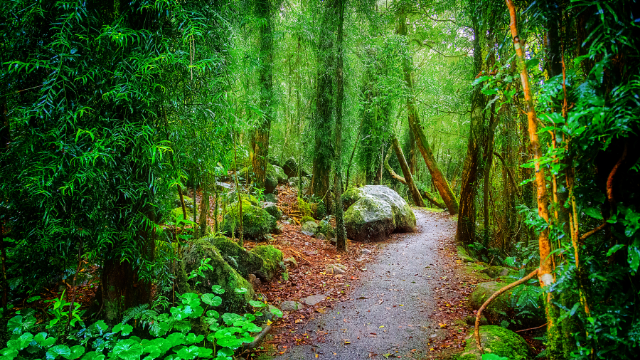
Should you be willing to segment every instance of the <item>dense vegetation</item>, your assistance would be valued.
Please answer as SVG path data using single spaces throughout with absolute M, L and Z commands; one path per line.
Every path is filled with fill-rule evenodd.
M 205 261 L 188 268 L 185 257 L 199 237 L 228 235 L 242 247 L 246 237 L 255 239 L 275 229 L 271 214 L 254 206 L 275 190 L 282 170 L 298 190 L 303 215 L 336 220 L 336 247 L 347 249 L 341 194 L 355 185 L 387 184 L 416 206 L 440 207 L 458 216 L 457 241 L 486 262 L 537 271 L 539 288 L 529 284 L 530 292 L 544 300 L 547 325 L 544 356 L 551 359 L 633 359 L 640 343 L 638 271 L 640 264 L 640 128 L 640 27 L 635 0 L 448 0 L 442 1 L 374 0 L 100 1 L 4 0 L 0 12 L 0 116 L 0 224 L 2 316 L 10 331 L 2 337 L 2 358 L 103 358 L 107 354 L 129 360 L 147 354 L 154 358 L 173 350 L 179 358 L 213 357 L 228 358 L 259 329 L 253 322 L 268 315 L 253 311 L 265 304 L 254 300 L 243 308 L 231 303 L 220 316 L 223 288 L 202 289 L 199 277 L 212 266 Z M 43 290 L 61 284 L 72 289 L 85 280 L 91 267 L 99 285 L 91 306 L 81 309 L 75 298 L 63 295 L 44 310 L 36 310 Z M 240 257 L 261 256 L 257 269 L 273 271 L 271 249 L 249 252 L 232 248 Z M 237 298 L 253 291 L 239 284 Z

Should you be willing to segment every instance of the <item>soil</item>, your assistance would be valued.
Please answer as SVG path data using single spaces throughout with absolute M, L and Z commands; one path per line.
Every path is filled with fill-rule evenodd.
M 279 302 L 287 300 L 299 301 L 309 295 L 327 294 L 328 299 L 316 305 L 286 314 L 284 318 L 274 324 L 275 328 L 262 348 L 243 354 L 247 359 L 257 355 L 264 359 L 273 356 L 277 359 L 304 359 L 327 358 L 342 359 L 399 358 L 428 359 L 442 358 L 461 351 L 469 327 L 460 320 L 473 313 L 466 308 L 466 299 L 476 281 L 474 276 L 461 270 L 463 266 L 458 258 L 454 240 L 456 220 L 444 212 L 433 212 L 415 208 L 417 231 L 413 233 L 394 234 L 386 241 L 374 244 L 350 243 L 350 252 L 342 257 L 344 265 L 362 255 L 362 248 L 377 250 L 356 267 L 350 266 L 346 274 L 339 277 L 321 273 L 319 278 L 303 268 L 305 282 L 312 281 L 314 285 L 286 292 L 287 286 L 296 287 L 300 274 L 295 274 L 295 284 L 268 284 L 259 289 L 277 306 Z M 325 241 L 319 246 L 322 251 L 335 249 Z M 286 229 L 281 239 L 288 242 L 291 235 Z M 272 243 L 278 247 L 278 239 Z

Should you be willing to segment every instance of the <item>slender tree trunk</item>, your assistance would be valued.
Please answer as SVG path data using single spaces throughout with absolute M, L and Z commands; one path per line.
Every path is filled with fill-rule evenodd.
M 407 163 L 397 138 L 394 133 L 392 140 L 392 145 L 401 167 L 406 183 L 408 186 L 415 204 L 420 207 L 425 207 L 425 205 L 418 189 L 414 182 L 409 166 Z
M 484 209 L 484 233 L 483 240 L 485 248 L 487 248 L 489 244 L 490 230 L 489 206 L 490 207 L 489 195 L 491 184 L 491 171 L 493 160 L 494 136 L 497 123 L 496 115 L 494 114 L 495 110 L 495 102 L 491 107 L 491 113 L 489 125 L 487 132 L 486 146 L 485 151 L 485 161 L 483 178 L 484 182 L 483 193 Z
M 411 63 L 408 57 L 402 59 L 405 83 L 410 93 L 407 99 L 406 107 L 407 107 L 409 125 L 416 139 L 416 143 L 430 172 L 436 187 L 446 205 L 448 210 L 451 215 L 456 215 L 458 212 L 458 202 L 453 193 L 446 179 L 439 168 L 427 141 L 424 131 L 421 126 L 418 112 L 413 97 L 413 84 L 411 74 Z M 406 15 L 401 12 L 399 16 L 397 34 L 407 37 Z
M 6 250 L 4 242 L 4 207 L 0 209 L 0 252 L 2 272 L 2 307 L 5 309 L 8 301 L 8 294 L 9 290 L 8 281 L 7 268 L 6 263 L 7 259 Z M 9 150 L 10 136 L 10 130 L 7 115 L 8 111 L 6 101 L 3 101 L 0 111 L 0 153 L 2 157 L 0 160 L 0 166 L 4 168 L 8 164 L 4 161 L 5 153 Z
M 536 113 L 529 83 L 529 79 L 524 56 L 524 42 L 519 36 L 517 28 L 515 7 L 512 0 L 506 0 L 510 16 L 510 27 L 518 62 L 517 67 L 520 73 L 526 104 L 529 137 L 535 162 L 535 177 L 537 194 L 538 214 L 545 222 L 549 223 L 548 201 L 546 187 L 545 170 L 540 164 L 542 153 L 538 136 Z M 552 294 L 548 291 L 545 298 L 545 306 L 547 318 L 548 355 L 549 359 L 561 359 L 561 346 L 562 340 L 557 327 L 557 319 L 558 311 L 552 300 Z M 540 265 L 538 275 L 541 288 L 551 285 L 555 282 L 551 258 L 551 247 L 548 229 L 546 228 L 540 231 L 539 238 Z
M 320 198 L 324 198 L 329 189 L 331 163 L 334 156 L 334 152 L 331 148 L 331 142 L 326 140 L 331 138 L 331 131 L 333 96 L 333 75 L 331 70 L 335 64 L 333 48 L 334 44 L 333 37 L 332 25 L 335 13 L 335 8 L 337 0 L 328 0 L 323 2 L 323 10 L 318 49 L 318 63 L 317 74 L 318 80 L 316 100 L 316 106 L 317 110 L 314 117 L 315 137 L 315 143 L 313 165 L 313 174 L 311 184 L 311 192 Z
M 200 235 L 201 237 L 206 235 L 207 220 L 210 208 L 210 198 L 209 200 L 210 193 L 209 188 L 210 190 L 210 185 L 208 179 L 210 178 L 207 176 L 205 176 L 205 180 L 203 186 L 203 194 L 201 202 L 200 223 Z
M 473 244 L 476 240 L 476 212 L 475 201 L 477 189 L 477 185 L 479 161 L 479 156 L 480 130 L 484 122 L 484 118 L 485 96 L 482 94 L 480 85 L 477 85 L 472 92 L 471 101 L 471 119 L 467 149 L 461 177 L 461 186 L 459 216 L 457 227 L 456 236 L 457 241 L 463 244 Z M 474 38 L 474 70 L 473 75 L 479 74 L 482 69 L 482 65 L 483 59 L 480 39 L 481 33 L 477 15 L 472 15 Z
M 261 86 L 260 93 L 260 107 L 263 113 L 263 116 L 258 127 L 253 134 L 251 143 L 252 151 L 252 160 L 253 170 L 255 177 L 256 187 L 265 188 L 266 169 L 268 160 L 269 141 L 270 133 L 270 127 L 274 108 L 273 103 L 273 29 L 270 2 L 269 0 L 259 0 L 256 5 L 258 16 L 264 20 L 260 28 L 260 82 Z
M 345 0 L 337 0 L 339 16 L 338 24 L 337 47 L 336 86 L 337 84 L 336 109 L 336 120 L 335 131 L 336 135 L 335 168 L 335 184 L 334 188 L 335 194 L 336 239 L 337 246 L 337 250 L 343 252 L 347 251 L 346 231 L 344 225 L 343 208 L 341 196 L 342 196 L 342 129 L 343 113 L 344 91 L 343 57 L 344 51 L 343 47 L 344 5 Z

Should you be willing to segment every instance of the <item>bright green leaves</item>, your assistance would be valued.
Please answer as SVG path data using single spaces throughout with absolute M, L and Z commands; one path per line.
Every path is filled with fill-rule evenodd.
M 635 239 L 633 243 L 634 244 L 629 245 L 628 252 L 628 261 L 632 271 L 632 273 L 634 276 L 637 272 L 640 265 L 640 239 Z
M 19 351 L 27 347 L 34 337 L 31 333 L 24 333 L 18 338 L 13 340 L 9 340 L 7 343 L 7 347 Z
M 132 332 L 133 328 L 131 325 L 125 324 L 118 324 L 114 326 L 115 327 L 111 330 L 115 333 L 119 333 L 120 332 L 123 336 L 127 336 Z
M 249 304 L 254 307 L 259 308 L 264 307 L 267 305 L 263 302 L 254 300 L 250 300 L 252 301 L 249 301 Z
M 19 335 L 25 332 L 30 330 L 36 322 L 36 318 L 31 315 L 24 317 L 21 315 L 17 315 L 9 320 L 7 327 L 11 333 Z
M 218 296 L 217 296 L 210 294 L 206 294 L 202 295 L 202 300 L 205 304 L 216 307 L 222 304 L 222 299 Z
M 132 339 L 125 339 L 125 340 L 118 341 L 112 351 L 114 355 L 121 359 L 126 360 L 138 360 L 143 353 L 143 348 L 141 344 Z

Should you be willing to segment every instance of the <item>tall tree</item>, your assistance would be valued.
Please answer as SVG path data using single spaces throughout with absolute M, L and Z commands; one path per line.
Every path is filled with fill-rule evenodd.
M 336 138 L 335 155 L 335 184 L 334 188 L 335 196 L 336 238 L 338 251 L 347 251 L 346 234 L 344 223 L 342 197 L 342 132 L 343 114 L 344 92 L 344 38 L 343 34 L 344 22 L 345 0 L 336 0 L 338 9 L 337 47 L 336 52 L 336 83 L 337 87 L 336 102 L 336 115 L 335 134 Z
M 257 15 L 260 20 L 259 41 L 260 47 L 260 68 L 259 72 L 260 88 L 260 109 L 262 113 L 261 118 L 258 122 L 257 127 L 253 133 L 251 139 L 252 161 L 253 171 L 255 175 L 256 187 L 265 188 L 266 171 L 268 159 L 270 131 L 274 108 L 273 101 L 273 23 L 271 11 L 271 0 L 257 0 L 256 5 L 256 11 Z
M 418 111 L 415 102 L 415 96 L 413 90 L 412 67 L 412 58 L 408 53 L 403 56 L 402 62 L 405 84 L 408 92 L 406 104 L 409 126 L 415 137 L 417 145 L 421 153 L 433 180 L 433 182 L 445 203 L 450 214 L 454 215 L 458 213 L 458 202 L 441 170 L 439 168 L 436 160 L 432 152 L 421 124 Z M 407 39 L 407 15 L 411 10 L 410 5 L 405 3 L 399 6 L 398 15 L 398 23 L 396 32 Z

